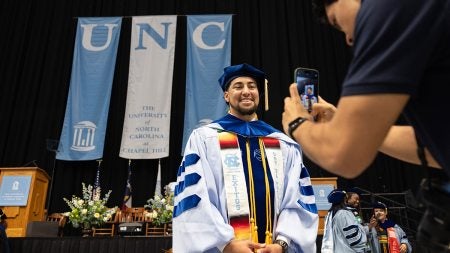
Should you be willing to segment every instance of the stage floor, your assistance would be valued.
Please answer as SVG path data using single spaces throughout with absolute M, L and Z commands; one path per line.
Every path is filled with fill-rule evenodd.
M 161 253 L 171 248 L 172 242 L 172 237 L 144 237 L 140 236 L 136 237 L 123 237 L 118 236 L 114 237 L 42 237 L 23 237 L 9 238 L 11 253 L 142 253 Z

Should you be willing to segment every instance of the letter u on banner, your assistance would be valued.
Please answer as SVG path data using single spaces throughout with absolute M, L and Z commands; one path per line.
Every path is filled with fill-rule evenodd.
M 207 124 L 223 116 L 227 110 L 227 106 L 223 98 L 223 93 L 219 85 L 218 80 L 222 73 L 224 68 L 230 65 L 231 53 L 231 39 L 232 15 L 194 15 L 187 17 L 187 55 L 186 86 L 184 128 L 182 148 L 184 153 L 184 147 L 192 130 L 202 125 Z
M 101 158 L 103 154 L 104 143 L 115 65 L 121 25 L 121 17 L 110 17 L 108 18 L 79 18 L 77 28 L 73 58 L 72 71 L 68 99 L 66 107 L 64 123 L 56 158 L 62 160 L 93 160 Z
M 126 107 L 120 152 L 119 156 L 128 159 L 153 159 L 167 157 L 169 153 L 170 119 L 172 86 L 174 61 L 177 16 L 146 16 L 144 17 L 133 17 L 132 24 L 132 30 L 128 87 Z

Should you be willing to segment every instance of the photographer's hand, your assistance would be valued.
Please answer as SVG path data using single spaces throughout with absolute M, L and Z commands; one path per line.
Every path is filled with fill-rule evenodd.
M 335 106 L 329 103 L 319 96 L 319 98 L 318 103 L 313 104 L 312 106 L 312 110 L 311 115 L 315 118 L 317 122 L 327 122 L 331 120 L 333 118 L 334 114 L 337 110 Z
M 312 117 L 305 108 L 300 101 L 300 97 L 297 90 L 297 86 L 295 83 L 291 84 L 289 88 L 290 92 L 290 97 L 286 97 L 284 101 L 285 105 L 284 106 L 284 111 L 282 115 L 282 120 L 283 128 L 285 133 L 288 133 L 289 123 L 290 123 L 294 120 L 299 117 L 305 118 L 310 120 L 314 119 Z

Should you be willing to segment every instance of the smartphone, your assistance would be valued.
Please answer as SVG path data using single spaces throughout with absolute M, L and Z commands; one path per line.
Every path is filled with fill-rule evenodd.
M 300 96 L 301 101 L 303 105 L 310 113 L 312 109 L 312 104 L 317 103 L 318 99 L 319 89 L 319 71 L 315 69 L 312 69 L 299 67 L 294 70 L 294 81 L 297 85 L 298 92 Z

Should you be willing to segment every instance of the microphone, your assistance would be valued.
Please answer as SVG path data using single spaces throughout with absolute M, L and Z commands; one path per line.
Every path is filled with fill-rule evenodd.
M 37 160 L 33 160 L 28 162 L 22 166 L 20 167 L 31 167 L 28 165 L 34 165 L 34 167 L 39 167 L 36 162 L 37 162 Z

